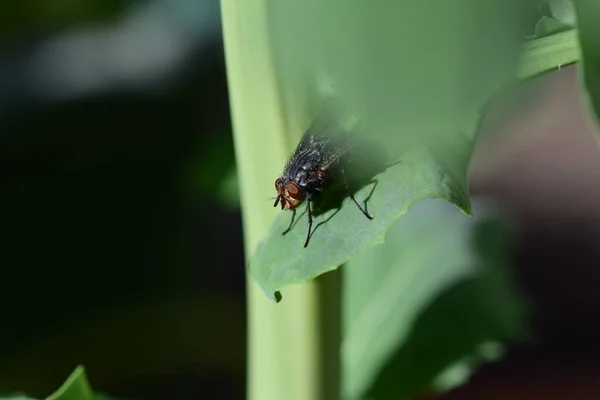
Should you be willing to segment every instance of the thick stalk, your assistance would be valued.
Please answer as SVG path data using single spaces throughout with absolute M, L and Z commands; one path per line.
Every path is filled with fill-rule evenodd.
M 268 0 L 222 0 L 221 4 L 226 61 L 238 175 L 240 187 L 246 256 L 251 257 L 260 239 L 266 234 L 276 213 L 268 199 L 274 192 L 273 183 L 289 155 L 290 148 L 286 140 L 286 131 L 290 126 L 290 110 L 285 110 L 272 57 L 268 28 Z M 324 312 L 335 314 L 330 318 L 322 313 L 324 296 L 334 296 L 339 301 L 339 291 L 326 289 L 338 287 L 335 282 L 326 283 L 314 282 L 284 289 L 283 300 L 280 304 L 272 303 L 248 276 L 248 400 L 302 400 L 337 399 L 339 391 L 338 365 L 339 361 L 339 325 L 327 328 L 322 320 L 339 321 L 339 302 L 329 303 Z M 330 279 L 338 279 L 337 274 Z

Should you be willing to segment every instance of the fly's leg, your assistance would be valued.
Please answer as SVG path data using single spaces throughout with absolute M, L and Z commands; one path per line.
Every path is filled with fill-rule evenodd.
M 307 202 L 308 218 L 309 225 L 308 228 L 307 237 L 304 246 L 304 248 L 306 248 L 309 242 L 311 236 L 312 224 L 313 224 L 311 208 L 311 201 L 309 198 Z
M 370 220 L 372 220 L 374 216 L 372 216 L 366 212 L 356 200 L 353 193 L 349 187 L 348 180 L 347 180 L 345 172 L 343 168 L 341 168 L 341 171 L 345 186 L 349 196 L 351 199 L 365 216 Z
M 292 217 L 290 223 L 288 227 L 282 234 L 283 235 L 284 235 L 290 231 L 294 222 L 296 214 L 296 210 L 294 207 Z

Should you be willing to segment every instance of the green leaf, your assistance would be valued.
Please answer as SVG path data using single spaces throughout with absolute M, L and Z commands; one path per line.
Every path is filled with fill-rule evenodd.
M 465 182 L 449 174 L 427 149 L 416 149 L 402 157 L 400 164 L 377 176 L 377 184 L 367 205 L 368 212 L 374 216 L 373 220 L 367 220 L 350 199 L 345 199 L 340 209 L 330 210 L 314 220 L 313 231 L 308 248 L 303 247 L 307 233 L 307 225 L 306 206 L 300 209 L 296 218 L 298 222 L 286 236 L 281 235 L 289 224 L 291 213 L 280 213 L 265 243 L 260 245 L 255 254 L 251 266 L 255 266 L 253 272 L 267 294 L 271 294 L 285 285 L 306 282 L 323 273 L 334 269 L 358 253 L 372 246 L 383 242 L 387 231 L 396 220 L 404 214 L 418 200 L 429 197 L 437 197 L 449 200 L 470 214 L 470 209 Z M 369 197 L 373 184 L 357 192 L 354 197 L 361 203 Z M 464 152 L 469 152 L 471 143 L 464 137 Z
M 540 38 L 566 31 L 571 30 L 573 27 L 557 20 L 546 16 L 542 16 L 536 25 L 535 30 L 535 34 L 532 39 Z
M 575 5 L 578 24 L 579 43 L 580 43 L 582 55 L 582 78 L 584 97 L 586 105 L 589 111 L 590 115 L 595 115 L 594 122 L 596 126 L 596 132 L 599 132 L 598 127 L 598 118 L 600 111 L 600 26 L 600 2 L 593 0 L 575 0 Z
M 56 392 L 47 397 L 46 400 L 108 400 L 115 399 L 102 394 L 95 394 L 87 380 L 84 367 L 79 365 L 71 374 Z M 35 400 L 34 398 L 23 395 L 15 395 L 11 397 L 0 397 L 0 400 Z
M 546 73 L 558 70 L 564 67 L 576 63 L 580 58 L 580 52 L 576 29 L 569 30 L 560 32 L 544 37 L 528 40 L 523 46 L 519 62 L 517 73 L 517 78 L 523 80 L 539 76 Z
M 508 273 L 508 232 L 504 223 L 493 217 L 493 209 L 476 203 L 476 218 L 466 219 L 459 211 L 439 200 L 428 200 L 418 204 L 390 230 L 385 244 L 362 253 L 347 263 L 344 274 L 344 335 L 342 351 L 344 399 L 356 399 L 368 393 L 377 398 L 402 398 L 422 393 L 430 388 L 445 390 L 461 383 L 480 362 L 497 358 L 501 353 L 501 342 L 522 338 L 525 322 L 522 304 Z
M 519 26 L 521 3 L 508 0 L 488 2 L 484 7 L 478 0 L 411 2 L 387 1 L 376 7 L 359 0 L 325 2 L 312 0 L 300 3 L 284 0 L 271 4 L 272 36 L 286 110 L 300 110 L 287 119 L 291 151 L 324 97 L 323 93 L 334 92 L 336 104 L 358 117 L 363 135 L 386 149 L 391 160 L 401 157 L 401 163 L 376 176 L 378 183 L 371 195 L 372 185 L 357 192 L 359 202 L 369 198 L 368 209 L 375 219 L 369 222 L 347 198 L 340 208 L 324 214 L 315 220 L 316 229 L 307 248 L 303 248 L 306 232 L 306 216 L 299 209 L 298 222 L 286 236 L 281 236 L 291 217 L 290 213 L 281 213 L 250 260 L 249 271 L 270 297 L 284 286 L 305 282 L 335 268 L 360 252 L 383 241 L 386 230 L 415 203 L 423 198 L 440 197 L 470 213 L 466 180 L 466 172 L 477 134 L 477 128 L 482 107 L 498 89 L 513 80 L 521 41 L 523 36 Z M 327 76 L 328 90 L 318 80 Z M 273 171 L 273 181 L 281 171 Z M 311 21 L 310 29 L 306 29 L 306 21 Z
M 104 394 L 94 393 L 94 392 L 87 380 L 85 370 L 83 366 L 78 366 L 58 390 L 47 398 L 47 400 L 117 400 L 113 397 L 110 397 Z
M 84 368 L 82 366 L 78 366 L 73 373 L 72 373 L 58 390 L 47 398 L 47 400 L 94 400 L 96 397 L 87 380 Z
M 574 7 L 572 0 L 552 0 L 548 2 L 548 4 L 553 18 L 559 21 L 564 24 L 569 25 L 573 28 L 576 24 L 576 19 Z
M 577 32 L 574 28 L 566 31 L 556 33 L 552 35 L 535 39 L 528 40 L 523 46 L 517 72 L 517 78 L 523 80 L 539 76 L 552 71 L 557 71 L 566 66 L 576 63 L 581 58 L 577 36 Z

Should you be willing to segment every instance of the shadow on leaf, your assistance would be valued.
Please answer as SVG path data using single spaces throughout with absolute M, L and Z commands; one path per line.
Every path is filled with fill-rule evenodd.
M 411 399 L 432 390 L 446 390 L 462 383 L 466 377 L 464 373 L 436 384 L 442 373 L 458 363 L 465 363 L 470 373 L 480 364 L 497 358 L 501 354 L 487 354 L 485 345 L 497 344 L 491 348 L 501 349 L 501 345 L 523 339 L 526 335 L 523 305 L 506 264 L 507 237 L 499 221 L 490 220 L 479 224 L 471 238 L 476 256 L 476 273 L 453 284 L 436 296 L 417 316 L 410 331 L 394 354 L 380 371 L 367 391 L 368 397 L 380 400 L 393 399 Z

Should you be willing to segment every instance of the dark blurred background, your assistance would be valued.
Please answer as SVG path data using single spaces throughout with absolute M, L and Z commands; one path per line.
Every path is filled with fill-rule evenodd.
M 245 389 L 245 297 L 242 228 L 239 213 L 218 0 L 132 0 L 61 1 L 57 0 L 4 0 L 0 6 L 0 278 L 0 392 L 23 390 L 42 398 L 55 389 L 79 363 L 85 365 L 93 387 L 113 395 L 142 399 L 243 398 Z M 533 339 L 527 346 L 513 347 L 503 361 L 485 367 L 466 385 L 446 395 L 444 399 L 599 399 L 600 347 L 596 344 L 600 329 L 596 313 L 600 306 L 596 290 L 600 283 L 600 153 L 579 101 L 575 69 L 571 67 L 526 85 L 518 97 L 529 99 L 519 114 L 488 126 L 474 156 L 471 179 L 472 193 L 493 198 L 517 217 L 522 231 L 515 266 L 520 284 L 534 306 Z
M 597 317 L 600 301 L 597 288 L 600 283 L 600 158 L 598 135 L 590 129 L 590 119 L 580 100 L 577 67 L 569 67 L 525 85 L 516 95 L 526 106 L 510 120 L 489 125 L 476 152 L 471 168 L 471 193 L 491 197 L 517 218 L 521 233 L 514 265 L 521 287 L 529 298 L 533 312 L 531 341 L 525 346 L 513 346 L 502 362 L 486 366 L 473 376 L 469 384 L 443 397 L 444 400 L 497 399 L 600 399 L 600 382 L 597 378 L 600 371 L 600 321 Z
M 21 390 L 44 397 L 57 388 L 79 362 L 85 365 L 93 387 L 113 394 L 143 399 L 196 398 L 209 391 L 221 398 L 242 398 L 245 388 L 245 295 L 242 233 L 234 177 L 234 161 L 218 1 L 2 1 L 0 39 L 0 276 L 3 289 L 0 293 L 0 391 Z

